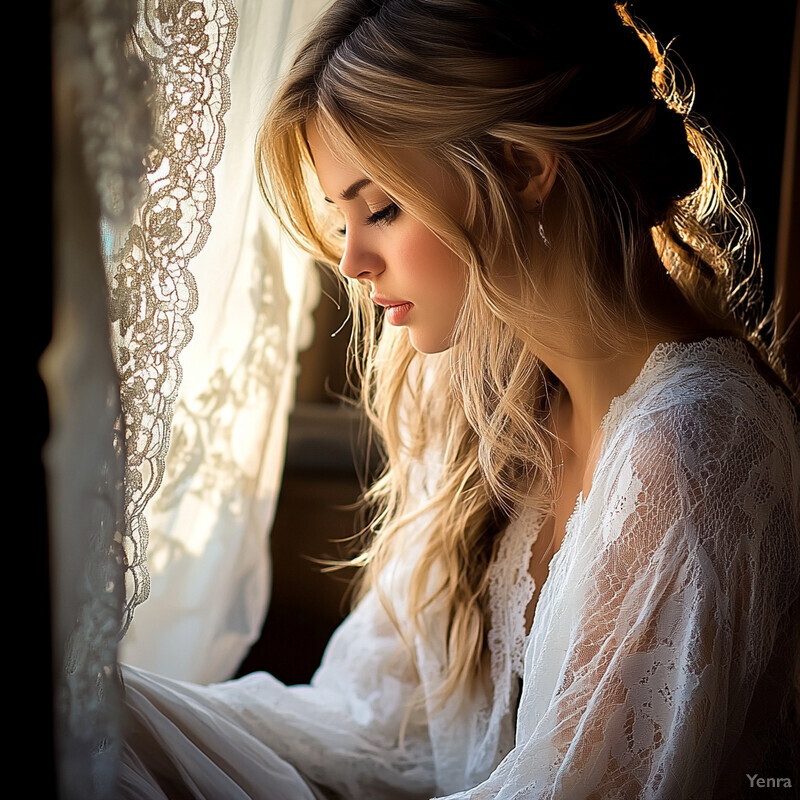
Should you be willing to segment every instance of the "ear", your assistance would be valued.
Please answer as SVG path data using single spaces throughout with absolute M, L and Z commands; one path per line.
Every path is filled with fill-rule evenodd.
M 524 211 L 535 211 L 543 206 L 555 182 L 558 171 L 558 158 L 555 154 L 540 150 L 535 151 L 529 148 L 508 142 L 504 142 L 504 153 L 511 170 L 511 174 L 517 177 L 513 187 L 520 199 Z

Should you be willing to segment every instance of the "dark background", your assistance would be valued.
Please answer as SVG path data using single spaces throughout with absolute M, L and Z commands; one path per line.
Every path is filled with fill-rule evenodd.
M 775 269 L 777 225 L 789 85 L 788 80 L 797 3 L 790 0 L 771 2 L 710 2 L 682 0 L 637 0 L 629 4 L 632 12 L 647 23 L 662 45 L 672 42 L 672 50 L 682 58 L 695 79 L 696 92 L 695 111 L 705 118 L 727 144 L 731 183 L 740 195 L 745 190 L 744 196 L 754 213 L 760 230 L 765 287 L 771 297 Z

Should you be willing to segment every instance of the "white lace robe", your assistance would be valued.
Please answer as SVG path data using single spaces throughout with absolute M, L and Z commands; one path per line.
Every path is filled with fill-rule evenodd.
M 438 710 L 430 702 L 443 673 L 443 648 L 414 639 L 419 672 L 374 593 L 367 596 L 337 631 L 310 686 L 287 687 L 265 673 L 207 687 L 175 682 L 130 669 L 125 674 L 133 725 L 122 772 L 124 793 L 132 797 L 185 796 L 209 798 L 311 798 L 317 796 L 385 800 L 447 796 L 447 800 L 571 798 L 709 798 L 723 794 L 722 786 L 747 787 L 746 774 L 763 773 L 758 737 L 763 726 L 773 724 L 782 683 L 774 690 L 769 674 L 786 681 L 785 643 L 795 642 L 800 555 L 800 427 L 789 402 L 760 376 L 742 341 L 708 338 L 695 344 L 658 344 L 629 391 L 614 400 L 603 422 L 604 442 L 588 496 L 578 498 L 561 547 L 552 559 L 529 634 L 525 630 L 525 610 L 535 589 L 527 566 L 541 520 L 526 512 L 507 528 L 491 577 L 491 686 L 471 697 L 457 696 Z M 383 577 L 388 592 L 402 592 L 408 563 Z M 426 702 L 406 719 L 406 707 L 420 683 Z M 159 771 L 174 776 L 163 795 L 151 775 Z

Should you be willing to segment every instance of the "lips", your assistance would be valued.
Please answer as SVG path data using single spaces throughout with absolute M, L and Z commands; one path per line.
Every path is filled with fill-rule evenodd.
M 371 297 L 372 301 L 376 304 L 385 308 L 389 308 L 397 306 L 408 305 L 410 302 L 400 299 L 389 298 L 376 294 Z
M 397 299 L 388 298 L 381 296 L 375 294 L 372 298 L 373 302 L 386 309 L 385 319 L 392 325 L 400 325 L 413 307 L 413 303 Z

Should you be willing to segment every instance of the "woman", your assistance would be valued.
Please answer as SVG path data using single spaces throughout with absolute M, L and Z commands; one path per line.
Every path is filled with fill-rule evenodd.
M 625 9 L 593 2 L 580 10 L 472 0 L 338 0 L 311 31 L 269 111 L 257 145 L 265 195 L 300 244 L 342 274 L 352 301 L 356 366 L 366 407 L 385 451 L 387 468 L 367 495 L 376 510 L 364 556 L 361 599 L 330 645 L 310 687 L 285 687 L 264 673 L 213 687 L 195 687 L 130 671 L 126 678 L 134 721 L 123 779 L 132 796 L 175 796 L 178 787 L 194 796 L 394 798 L 699 798 L 736 796 L 750 787 L 748 775 L 791 779 L 784 745 L 791 741 L 800 541 L 800 454 L 797 416 L 781 376 L 779 353 L 762 341 L 751 314 L 758 290 L 745 260 L 750 226 L 745 208 L 729 196 L 715 143 L 690 114 L 690 98 L 650 34 L 636 27 Z

